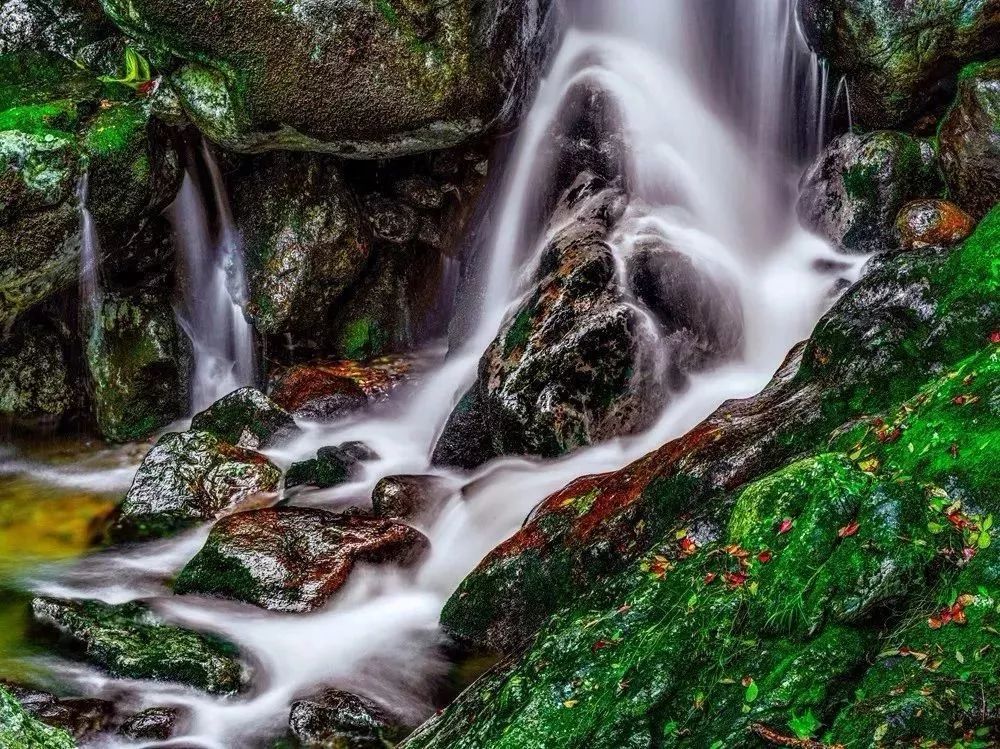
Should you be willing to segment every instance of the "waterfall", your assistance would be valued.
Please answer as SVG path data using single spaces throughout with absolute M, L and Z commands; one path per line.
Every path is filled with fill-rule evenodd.
M 102 299 L 102 292 L 100 282 L 100 244 L 95 225 L 87 204 L 89 192 L 89 173 L 85 171 L 80 179 L 77 188 L 81 230 L 81 240 L 79 270 L 79 286 L 80 302 L 85 325 L 97 325 Z
M 232 390 L 255 383 L 256 371 L 253 330 L 241 311 L 248 291 L 241 251 L 221 173 L 209 149 L 203 145 L 200 152 L 208 174 L 217 229 L 213 233 L 205 199 L 194 166 L 187 167 L 178 195 L 167 211 L 173 230 L 178 263 L 179 300 L 175 308 L 177 323 L 191 341 L 193 360 L 191 376 L 191 411 L 198 412 Z
M 447 671 L 437 624 L 442 605 L 461 580 L 491 548 L 515 531 L 537 502 L 579 476 L 618 469 L 693 427 L 726 400 L 759 393 L 793 345 L 806 336 L 829 303 L 836 277 L 822 267 L 859 268 L 797 225 L 791 181 L 806 152 L 822 140 L 824 74 L 801 48 L 789 0 L 574 0 L 567 30 L 517 135 L 482 256 L 486 263 L 479 320 L 461 347 L 402 404 L 329 426 L 304 425 L 304 436 L 268 455 L 282 465 L 313 455 L 319 446 L 362 439 L 380 455 L 357 481 L 295 500 L 335 509 L 353 505 L 384 475 L 428 472 L 433 441 L 459 395 L 475 377 L 478 360 L 529 282 L 535 259 L 548 240 L 544 206 L 550 205 L 559 155 L 552 146 L 575 125 L 570 118 L 581 91 L 597 91 L 614 105 L 616 131 L 625 147 L 623 173 L 629 204 L 610 241 L 622 255 L 650 237 L 688 256 L 704 275 L 727 285 L 742 313 L 742 349 L 720 368 L 695 375 L 647 433 L 586 448 L 557 461 L 498 460 L 469 476 L 442 472 L 457 490 L 437 520 L 423 529 L 431 540 L 431 553 L 414 574 L 383 567 L 355 570 L 346 589 L 324 610 L 308 615 L 282 615 L 236 604 L 172 595 L 161 582 L 175 573 L 205 541 L 206 529 L 134 550 L 117 550 L 40 589 L 43 593 L 97 597 L 111 602 L 150 597 L 165 617 L 231 638 L 255 665 L 257 690 L 243 697 L 217 698 L 167 684 L 143 684 L 143 705 L 180 705 L 191 718 L 184 742 L 219 748 L 253 745 L 282 730 L 290 701 L 322 685 L 337 685 L 366 695 L 417 721 L 431 710 L 434 679 Z M 225 269 L 235 267 L 239 253 L 227 234 L 228 210 L 215 168 L 208 159 L 221 230 L 213 242 L 197 182 L 190 170 L 170 214 L 177 234 L 185 299 L 177 316 L 196 348 L 196 406 L 252 375 L 252 347 Z M 114 695 L 115 680 L 67 665 L 64 676 Z

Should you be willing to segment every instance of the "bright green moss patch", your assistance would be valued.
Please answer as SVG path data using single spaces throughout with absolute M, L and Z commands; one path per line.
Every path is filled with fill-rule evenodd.
M 90 123 L 82 143 L 89 154 L 106 157 L 133 147 L 138 137 L 144 138 L 148 114 L 142 106 L 131 104 L 119 104 L 101 110 Z
M 0 684 L 0 745 L 6 749 L 72 749 L 77 745 L 70 735 L 63 730 L 45 725 L 26 713 L 11 693 Z

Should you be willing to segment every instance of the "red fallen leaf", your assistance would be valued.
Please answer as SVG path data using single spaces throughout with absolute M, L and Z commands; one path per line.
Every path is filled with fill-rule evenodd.
M 739 559 L 744 559 L 749 556 L 749 552 L 736 544 L 732 544 L 724 547 L 724 550 L 730 555 Z
M 746 582 L 748 578 L 747 574 L 743 572 L 731 572 L 724 575 L 724 579 L 728 585 L 735 588 L 743 586 Z
M 898 426 L 891 429 L 885 428 L 877 430 L 876 435 L 879 442 L 886 443 L 896 442 L 901 437 L 902 431 Z
M 946 516 L 949 522 L 957 529 L 962 529 L 968 526 L 969 524 L 968 520 L 958 512 L 953 512 Z
M 592 651 L 594 652 L 605 649 L 613 644 L 612 642 L 606 640 L 600 639 L 593 643 L 592 647 Z
M 898 649 L 898 653 L 901 655 L 908 655 L 911 651 L 909 647 L 905 645 L 903 645 Z
M 975 548 L 969 547 L 964 547 L 962 553 L 963 557 L 965 561 L 969 561 L 976 555 L 977 551 Z
M 794 522 L 792 518 L 785 517 L 781 522 L 779 526 L 777 531 L 779 535 L 784 534 L 788 532 L 793 528 Z
M 695 553 L 697 549 L 697 545 L 690 537 L 686 536 L 680 540 L 681 552 L 685 555 L 690 555 Z
M 859 524 L 857 520 L 853 520 L 847 525 L 838 529 L 838 537 L 843 538 L 847 538 L 856 534 L 859 529 Z
M 941 628 L 943 623 L 938 617 L 930 617 L 927 622 L 930 629 L 936 630 Z M 902 649 L 900 652 L 902 653 Z
M 772 552 L 769 550 L 763 550 L 758 554 L 757 558 L 760 563 L 765 564 L 769 563 L 772 559 Z
M 975 403 L 979 400 L 978 396 L 964 394 L 955 396 L 952 400 L 952 403 L 959 406 L 970 405 Z
M 989 337 L 990 342 L 996 344 L 1000 343 L 1000 330 L 992 331 Z
M 137 87 L 137 92 L 143 95 L 147 94 L 154 90 L 156 86 L 156 82 L 154 80 L 150 80 L 144 82 Z
M 717 574 L 713 572 L 708 572 L 703 579 L 704 584 L 710 584 L 717 578 Z
M 754 681 L 752 677 L 748 675 L 749 676 L 744 676 L 741 680 L 741 684 L 743 687 L 747 687 Z

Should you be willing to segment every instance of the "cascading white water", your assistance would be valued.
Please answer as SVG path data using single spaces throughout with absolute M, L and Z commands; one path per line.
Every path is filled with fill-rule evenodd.
M 81 241 L 79 275 L 79 288 L 81 309 L 84 313 L 85 324 L 90 325 L 95 324 L 100 312 L 102 300 L 102 291 L 100 281 L 100 244 L 95 225 L 87 204 L 89 192 L 89 172 L 84 172 L 77 187 L 81 229 Z
M 166 212 L 173 227 L 179 263 L 179 283 L 182 293 L 176 308 L 176 320 L 190 340 L 194 359 L 191 377 L 191 412 L 202 410 L 220 397 L 240 387 L 254 383 L 256 371 L 253 329 L 242 313 L 242 305 L 248 293 L 238 238 L 221 174 L 210 150 L 203 145 L 201 153 L 209 175 L 215 214 L 218 228 L 213 236 L 202 190 L 191 168 L 186 170 L 178 196 Z
M 162 583 L 188 560 L 204 540 L 206 528 L 132 551 L 98 555 L 72 568 L 39 578 L 36 589 L 56 595 L 93 596 L 115 602 L 147 597 L 167 618 L 223 634 L 237 643 L 256 665 L 255 691 L 243 698 L 219 699 L 165 684 L 124 684 L 76 666 L 53 666 L 92 694 L 134 687 L 144 705 L 181 705 L 191 712 L 187 746 L 246 747 L 257 736 L 281 731 L 290 701 L 322 684 L 345 687 L 381 701 L 414 721 L 427 716 L 432 680 L 442 671 L 436 618 L 446 597 L 485 553 L 513 531 L 538 501 L 580 475 L 616 469 L 694 426 L 726 399 L 751 395 L 765 385 L 787 351 L 808 332 L 829 301 L 834 278 L 817 270 L 819 260 L 845 260 L 794 222 L 788 191 L 774 188 L 790 175 L 789 123 L 814 116 L 788 106 L 789 43 L 798 43 L 789 25 L 792 0 L 741 0 L 739 13 L 724 27 L 755 56 L 754 87 L 732 108 L 719 107 L 710 90 L 720 72 L 708 76 L 697 66 L 698 51 L 719 46 L 711 24 L 696 22 L 708 0 L 581 2 L 519 134 L 488 253 L 489 265 L 478 327 L 459 350 L 405 402 L 328 427 L 305 425 L 305 436 L 271 456 L 283 465 L 314 452 L 316 447 L 361 438 L 381 456 L 356 483 L 296 498 L 297 502 L 337 508 L 367 497 L 381 475 L 427 471 L 433 442 L 456 399 L 475 375 L 476 362 L 520 294 L 536 255 L 548 239 L 531 218 L 550 193 L 552 165 L 545 147 L 564 123 L 566 99 L 582 84 L 598 88 L 615 102 L 627 151 L 629 206 L 611 241 L 622 254 L 649 236 L 687 255 L 707 275 L 736 289 L 744 327 L 742 353 L 722 368 L 695 376 L 646 434 L 583 449 L 559 461 L 499 460 L 469 477 L 447 473 L 457 492 L 426 532 L 432 541 L 431 555 L 415 573 L 383 568 L 356 570 L 347 589 L 324 610 L 308 615 L 278 615 L 249 606 L 171 595 Z M 197 188 L 189 175 L 173 211 L 189 265 L 216 272 Z M 213 307 L 186 318 L 193 340 L 213 314 L 226 316 Z M 218 278 L 204 293 L 218 296 Z

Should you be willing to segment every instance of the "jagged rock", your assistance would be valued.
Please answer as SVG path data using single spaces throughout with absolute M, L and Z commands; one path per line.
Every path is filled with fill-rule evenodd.
M 109 440 L 122 442 L 144 438 L 183 414 L 187 402 L 181 342 L 169 302 L 155 293 L 139 290 L 131 293 L 107 293 L 101 297 L 96 320 L 92 321 L 86 346 L 86 359 L 91 380 L 95 415 L 102 434 Z
M 6 687 L 0 684 L 0 744 L 7 749 L 75 749 L 76 744 L 71 736 L 63 730 L 46 725 L 33 717 L 23 709 L 17 700 Z
M 338 515 L 319 509 L 295 507 L 276 507 L 233 514 L 217 522 L 203 548 L 183 569 L 175 584 L 175 592 L 211 595 L 243 601 L 273 610 L 294 612 L 312 611 L 324 605 L 346 582 L 355 565 L 361 563 L 391 563 L 405 566 L 414 563 L 428 548 L 428 541 L 420 532 L 400 523 L 354 515 Z
M 315 155 L 269 154 L 252 160 L 236 182 L 233 197 L 234 210 L 243 241 L 249 291 L 247 312 L 262 333 L 310 331 L 325 324 L 331 309 L 357 281 L 364 268 L 370 252 L 370 239 L 362 223 L 355 197 L 344 181 L 337 164 L 330 159 Z
M 430 475 L 395 475 L 381 478 L 372 491 L 372 506 L 374 514 L 379 517 L 406 520 L 429 515 L 450 495 L 452 489 L 448 481 L 442 477 Z
M 139 468 L 128 492 L 117 509 L 111 531 L 112 538 L 119 540 L 137 540 L 161 537 L 232 511 L 256 495 L 277 491 L 281 471 L 261 454 L 231 445 L 206 432 L 192 431 L 165 434 L 148 453 Z
M 17 327 L 11 336 L 0 343 L 0 415 L 18 423 L 43 424 L 57 423 L 71 406 L 74 394 L 69 379 L 68 366 L 62 340 L 45 326 L 25 324 Z
M 941 163 L 953 200 L 979 220 L 1000 201 L 1000 59 L 989 63 L 972 65 L 962 72 L 956 100 L 941 125 L 939 132 Z
M 342 690 L 328 689 L 316 695 L 293 702 L 289 718 L 289 726 L 291 733 L 302 747 L 341 747 L 353 749 L 383 749 L 405 736 L 405 729 L 381 707 L 369 699 Z
M 397 356 L 362 362 L 349 360 L 295 365 L 277 373 L 270 384 L 270 396 L 275 402 L 300 418 L 323 421 L 334 420 L 366 406 L 386 399 L 393 390 L 413 374 L 416 363 L 411 357 Z
M 350 481 L 358 474 L 361 462 L 373 459 L 375 455 L 362 443 L 345 443 L 339 446 L 329 446 L 318 449 L 316 458 L 298 462 L 291 465 L 286 473 L 285 480 L 285 488 L 292 488 L 303 484 L 321 488 L 328 488 Z
M 375 236 L 379 239 L 395 244 L 406 244 L 416 237 L 418 230 L 418 217 L 415 211 L 407 205 L 392 200 L 383 195 L 373 194 L 366 197 L 364 201 L 365 215 Z
M 902 4 L 868 0 L 799 0 L 800 17 L 811 47 L 832 64 L 835 73 L 846 74 L 854 119 L 867 128 L 895 127 L 916 119 L 921 113 L 949 99 L 958 70 L 966 63 L 1000 50 L 1000 7 L 995 0 L 979 0 L 971 4 L 963 0 L 916 0 Z
M 211 138 L 230 150 L 257 152 L 272 148 L 324 151 L 357 158 L 396 156 L 450 146 L 482 131 L 511 107 L 525 64 L 534 51 L 547 5 L 543 0 L 483 6 L 464 0 L 441 6 L 397 2 L 339 3 L 289 9 L 262 2 L 214 8 L 190 2 L 172 3 L 150 0 L 138 4 L 104 0 L 105 10 L 126 33 L 150 48 L 189 61 L 170 77 L 190 118 Z
M 244 387 L 224 396 L 208 408 L 193 417 L 191 426 L 193 430 L 206 432 L 231 445 L 254 450 L 269 447 L 289 439 L 299 431 L 292 416 L 280 406 L 256 388 Z
M 975 228 L 975 220 L 952 202 L 943 200 L 930 199 L 910 202 L 901 211 L 897 218 L 896 227 L 900 237 L 902 248 L 907 250 L 932 246 L 952 246 L 965 240 Z
M 78 60 L 90 66 L 95 66 L 112 51 L 120 54 L 122 45 L 116 29 L 104 13 L 98 2 L 91 0 L 5 0 L 0 6 L 0 54 L 29 51 L 45 51 L 59 54 L 71 61 Z
M 0 688 L 6 688 L 17 700 L 23 709 L 35 718 L 47 725 L 63 729 L 77 740 L 105 730 L 114 722 L 116 712 L 114 703 L 106 700 L 91 698 L 75 697 L 61 698 L 49 693 L 10 683 L 2 682 Z
M 869 253 L 895 249 L 897 242 L 895 222 L 900 211 L 908 201 L 942 195 L 943 187 L 932 145 L 898 132 L 874 132 L 861 135 L 848 133 L 833 141 L 803 176 L 797 213 L 806 226 L 848 252 Z
M 117 731 L 120 735 L 133 740 L 165 740 L 170 738 L 174 732 L 179 718 L 179 711 L 174 708 L 153 707 L 144 710 L 132 716 L 123 722 Z
M 66 651 L 120 678 L 145 679 L 180 682 L 215 694 L 232 694 L 239 690 L 243 682 L 243 671 L 235 646 L 216 637 L 191 631 L 166 623 L 147 607 L 135 602 L 119 605 L 112 605 L 94 600 L 65 600 L 39 597 L 33 600 L 31 606 L 32 621 L 41 636 L 53 641 Z

